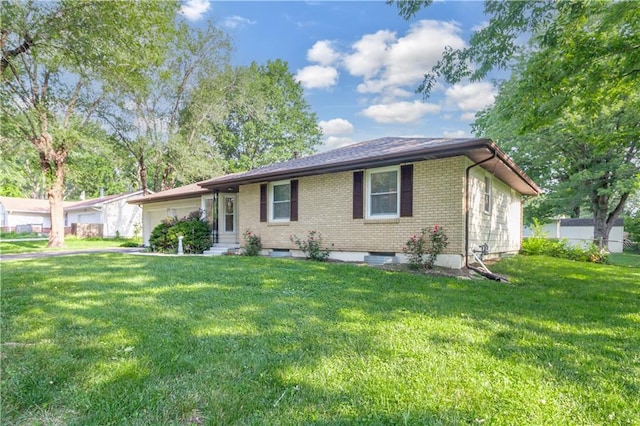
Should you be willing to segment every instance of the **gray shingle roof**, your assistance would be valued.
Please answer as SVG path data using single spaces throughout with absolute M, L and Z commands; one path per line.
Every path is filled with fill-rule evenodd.
M 565 218 L 560 220 L 561 226 L 566 227 L 577 227 L 594 226 L 594 218 Z M 614 226 L 623 226 L 624 222 L 622 218 L 617 218 L 614 222 Z
M 484 160 L 490 152 L 496 152 L 496 159 L 492 162 L 487 162 L 484 166 L 497 170 L 495 166 L 499 163 L 503 167 L 495 174 L 524 194 L 535 195 L 541 191 L 536 184 L 501 150 L 490 139 L 462 139 L 386 137 L 345 146 L 340 148 L 240 173 L 231 174 L 199 183 L 205 188 L 227 191 L 238 185 L 265 181 L 368 168 L 463 155 L 474 161 Z

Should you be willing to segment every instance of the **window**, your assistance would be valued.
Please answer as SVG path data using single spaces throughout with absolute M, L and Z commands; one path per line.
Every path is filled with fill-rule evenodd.
M 391 167 L 371 170 L 367 173 L 368 217 L 373 218 L 393 218 L 398 217 L 399 207 L 399 172 L 398 167 Z
M 275 182 L 270 185 L 271 215 L 271 221 L 290 221 L 291 203 L 291 185 L 289 181 L 282 181 L 280 182 Z
M 485 213 L 491 213 L 492 204 L 491 189 L 491 178 L 489 177 L 485 177 L 484 182 L 484 187 L 483 208 Z

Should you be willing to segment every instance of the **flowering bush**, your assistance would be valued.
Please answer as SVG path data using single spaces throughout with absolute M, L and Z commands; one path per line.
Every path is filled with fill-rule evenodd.
M 325 261 L 329 256 L 330 250 L 322 248 L 322 237 L 318 231 L 309 230 L 306 240 L 302 240 L 295 236 L 291 236 L 290 240 L 295 243 L 298 248 L 304 253 L 307 259 L 318 261 Z
M 417 269 L 430 269 L 434 266 L 437 256 L 442 253 L 448 244 L 448 238 L 442 227 L 436 225 L 431 229 L 423 228 L 419 236 L 413 235 L 407 242 L 405 247 L 403 247 L 403 252 L 407 255 L 410 267 Z
M 258 256 L 262 248 L 262 245 L 260 236 L 253 234 L 250 230 L 246 230 L 243 234 L 244 242 L 245 242 L 243 250 L 244 251 L 244 255 L 249 256 Z

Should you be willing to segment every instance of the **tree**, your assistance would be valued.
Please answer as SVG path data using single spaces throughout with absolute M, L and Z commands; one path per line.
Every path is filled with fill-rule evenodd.
M 492 17 L 488 25 L 473 35 L 468 48 L 457 51 L 449 49 L 441 60 L 427 76 L 420 89 L 427 93 L 439 75 L 451 83 L 463 78 L 478 79 L 485 77 L 491 69 L 515 66 L 511 79 L 501 85 L 495 105 L 481 114 L 474 127 L 479 133 L 495 139 L 510 150 L 511 154 L 525 170 L 546 187 L 549 205 L 576 212 L 585 205 L 595 218 L 594 240 L 605 246 L 613 223 L 623 210 L 628 197 L 638 189 L 640 168 L 639 152 L 640 132 L 640 4 L 631 1 L 609 2 L 507 2 L 487 1 L 485 9 Z M 531 36 L 527 44 L 519 44 L 519 38 L 528 32 Z M 410 12 L 415 13 L 421 5 L 414 5 Z
M 50 203 L 52 228 L 49 238 L 49 247 L 64 245 L 63 196 L 66 164 L 70 153 L 84 137 L 85 125 L 92 120 L 106 93 L 115 84 L 143 85 L 145 78 L 143 71 L 162 60 L 167 38 L 173 31 L 173 23 L 179 6 L 177 2 L 161 1 L 138 2 L 134 5 L 127 2 L 70 1 L 62 0 L 57 2 L 31 2 L 9 1 L 2 2 L 2 28 L 0 34 L 0 46 L 2 53 L 0 68 L 2 79 L 0 98 L 2 102 L 2 118 L 13 123 L 20 131 L 22 139 L 29 141 L 39 156 L 40 167 L 47 184 L 47 197 Z
M 321 131 L 318 126 L 316 117 L 303 97 L 303 89 L 290 72 L 286 61 L 276 60 L 263 65 L 253 63 L 248 67 L 230 68 L 224 73 L 203 83 L 203 89 L 198 92 L 211 98 L 212 93 L 217 93 L 218 98 L 210 100 L 194 98 L 189 113 L 200 110 L 209 102 L 215 102 L 215 108 L 208 111 L 209 126 L 202 137 L 208 138 L 220 151 L 226 172 L 245 171 L 280 161 L 289 160 L 297 153 L 301 155 L 313 153 L 320 143 Z
M 147 71 L 148 87 L 119 86 L 111 99 L 112 108 L 103 112 L 100 116 L 111 128 L 118 143 L 136 159 L 139 185 L 142 190 L 150 188 L 156 191 L 170 189 L 178 182 L 191 182 L 211 177 L 212 169 L 217 154 L 205 141 L 198 137 L 206 121 L 205 113 L 187 115 L 184 111 L 189 99 L 199 96 L 212 104 L 216 101 L 209 93 L 195 94 L 194 91 L 201 90 L 200 80 L 218 75 L 228 63 L 230 44 L 227 36 L 215 27 L 209 26 L 203 30 L 189 29 L 183 24 L 168 43 L 171 53 L 160 66 Z

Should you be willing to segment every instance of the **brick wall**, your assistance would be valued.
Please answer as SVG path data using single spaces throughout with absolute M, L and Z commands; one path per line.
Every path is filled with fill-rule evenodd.
M 273 223 L 261 223 L 259 215 L 259 184 L 244 185 L 240 187 L 239 207 L 240 231 L 250 230 L 260 235 L 265 249 L 273 248 L 296 249 L 289 239 L 292 234 L 304 238 L 309 230 L 317 230 L 322 234 L 325 244 L 333 251 L 384 252 L 402 252 L 402 247 L 410 236 L 419 233 L 420 229 L 437 224 L 445 228 L 450 242 L 445 254 L 462 254 L 464 249 L 463 235 L 464 231 L 464 182 L 465 156 L 414 163 L 413 196 L 413 217 L 384 220 L 352 219 L 352 172 L 343 172 L 299 178 L 299 222 Z

